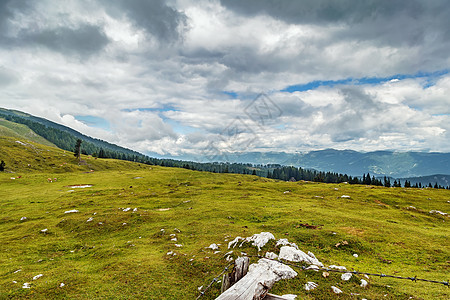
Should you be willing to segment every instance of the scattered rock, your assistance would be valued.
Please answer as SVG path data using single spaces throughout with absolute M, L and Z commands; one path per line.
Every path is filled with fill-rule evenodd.
M 311 265 L 315 265 L 321 267 L 324 265 L 313 256 L 307 254 L 300 250 L 290 246 L 284 246 L 280 248 L 279 258 L 281 259 L 290 260 L 288 261 L 297 262 L 303 262 L 303 261 Z
M 318 272 L 320 268 L 318 266 L 314 265 L 311 265 L 304 270 L 313 270 L 317 272 Z
M 308 282 L 304 285 L 306 286 L 304 287 L 306 291 L 314 290 L 317 286 L 318 288 L 318 284 L 317 284 L 313 282 Z
M 234 247 L 232 248 L 234 248 L 239 241 L 242 241 L 241 245 L 246 242 L 252 242 L 252 245 L 257 247 L 259 252 L 263 246 L 264 247 L 269 240 L 275 239 L 275 238 L 272 233 L 268 232 L 262 232 L 259 234 L 255 234 L 252 236 L 244 239 L 241 237 L 237 237 L 232 241 L 228 244 L 228 248 Z
M 67 186 L 70 188 L 88 188 L 93 186 L 88 184 L 87 184 L 85 185 L 77 185 Z
M 323 271 L 322 276 L 325 278 L 329 277 L 330 274 L 328 272 L 324 272 Z
M 19 269 L 13 272 L 14 274 L 19 272 L 23 270 L 21 269 Z
M 175 237 L 171 239 L 171 241 L 175 241 L 176 243 L 177 239 L 176 237 Z
M 48 231 L 48 229 L 46 228 L 44 229 L 42 229 L 41 232 L 43 233 L 47 233 Z
M 276 246 L 291 246 L 297 249 L 298 249 L 298 246 L 294 243 L 292 241 L 292 243 L 287 240 L 289 239 L 279 239 L 276 244 Z
M 443 216 L 447 216 L 448 214 L 441 211 L 436 210 L 432 210 L 428 213 L 433 214 L 439 214 Z
M 235 247 L 239 241 L 244 240 L 242 237 L 239 236 L 237 237 L 232 241 L 228 243 L 228 248 Z
M 26 288 L 27 289 L 31 288 L 31 287 L 30 283 L 25 282 L 25 284 L 24 282 L 22 288 Z
M 137 212 L 137 210 L 139 209 L 135 208 L 134 207 L 133 212 Z
M 94 220 L 93 217 L 89 217 L 91 218 L 88 218 L 86 222 L 90 222 Z
M 359 257 L 358 254 L 354 253 L 356 254 L 353 254 L 353 257 L 358 258 Z
M 351 279 L 352 275 L 352 273 L 345 273 L 341 275 L 341 279 L 345 281 L 347 281 Z
M 368 282 L 366 280 L 362 279 L 361 278 L 361 282 L 360 286 L 364 288 L 368 285 Z
M 182 247 L 182 245 L 180 244 L 174 244 L 175 247 Z
M 287 300 L 295 300 L 297 297 L 297 295 L 291 294 L 284 294 L 286 295 L 282 295 L 281 297 Z
M 20 221 L 23 221 L 27 219 L 27 217 L 21 217 Z
M 269 259 L 274 259 L 274 260 L 278 259 L 278 255 L 272 252 L 266 252 L 265 257 Z
M 123 212 L 126 212 L 131 210 L 131 208 L 127 208 L 123 209 Z
M 159 208 L 161 209 L 157 209 L 157 211 L 167 211 L 171 209 L 169 208 Z
M 208 247 L 206 248 L 213 250 L 218 250 L 219 248 L 220 247 L 216 244 L 214 243 L 212 244 Z
M 348 245 L 348 243 L 345 239 L 344 241 L 340 242 L 335 245 L 335 247 L 338 247 L 342 245 Z
M 79 211 L 75 209 L 71 210 L 69 210 L 64 212 L 65 214 L 70 213 L 78 213 Z
M 66 285 L 64 283 L 60 283 L 60 287 L 64 287 Z
M 39 274 L 35 276 L 34 275 L 33 280 L 36 280 L 43 276 L 43 274 Z
M 346 199 L 352 198 L 348 195 L 343 195 L 339 198 L 348 198 Z
M 342 266 L 330 265 L 329 268 L 332 269 L 342 270 L 346 270 L 346 267 Z
M 334 286 L 331 286 L 332 291 L 337 294 L 343 293 L 341 292 L 343 291 L 338 288 Z

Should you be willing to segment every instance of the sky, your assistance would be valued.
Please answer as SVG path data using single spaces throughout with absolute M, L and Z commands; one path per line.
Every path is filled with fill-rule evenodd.
M 244 1 L 196 0 L 96 0 L 60 1 L 0 0 L 0 107 L 19 110 L 63 124 L 81 132 L 143 153 L 164 156 L 212 156 L 216 153 L 262 151 L 298 152 L 330 148 L 363 151 L 381 150 L 450 152 L 450 2 L 446 0 L 347 0 L 337 1 L 315 0 L 248 0 Z

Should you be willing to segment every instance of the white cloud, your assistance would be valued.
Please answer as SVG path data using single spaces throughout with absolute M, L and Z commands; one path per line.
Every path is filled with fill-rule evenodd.
M 290 93 L 279 91 L 291 85 L 320 81 L 416 74 L 450 69 L 448 6 L 415 0 L 398 8 L 392 3 L 378 3 L 378 10 L 372 11 L 363 3 L 356 6 L 343 2 L 321 1 L 322 6 L 308 0 L 301 6 L 291 0 L 274 7 L 270 1 L 232 3 L 225 1 L 136 1 L 131 4 L 126 1 L 111 1 L 71 1 L 62 5 L 50 1 L 30 2 L 22 6 L 12 1 L 4 1 L 0 6 L 0 106 L 21 110 L 62 123 L 86 134 L 141 151 L 164 154 L 201 153 L 212 139 L 227 149 L 290 151 L 329 148 L 364 150 L 390 149 L 450 151 L 449 133 L 450 127 L 450 76 L 445 74 L 404 79 L 400 77 L 380 84 L 323 86 L 312 90 Z M 243 111 L 260 91 L 266 91 L 283 113 L 262 127 Z M 79 115 L 103 118 L 111 124 L 111 132 L 86 125 L 74 117 Z M 239 117 L 246 125 L 238 136 L 223 141 L 220 136 Z M 321 7 L 334 7 L 335 15 L 325 14 Z M 237 99 L 230 99 L 223 91 L 237 92 Z M 254 138 L 259 142 L 247 146 L 242 140 Z M 144 17 L 151 12 L 152 18 Z

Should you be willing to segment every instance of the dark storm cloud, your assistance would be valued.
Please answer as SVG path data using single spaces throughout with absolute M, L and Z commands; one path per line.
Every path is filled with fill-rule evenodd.
M 34 21 L 30 27 L 17 28 L 13 27 L 18 25 L 12 22 L 16 16 L 21 15 L 30 20 L 36 17 L 37 12 L 35 7 L 32 6 L 33 2 L 22 0 L 14 1 L 0 0 L 0 36 L 1 46 L 5 48 L 23 48 L 37 46 L 41 46 L 49 49 L 53 51 L 71 55 L 74 54 L 82 56 L 89 56 L 103 49 L 110 41 L 100 26 L 86 23 L 83 23 L 69 27 L 67 26 L 61 26 L 51 27 L 43 21 Z
M 344 28 L 340 34 L 336 35 L 335 39 L 353 38 L 363 40 L 377 40 L 382 43 L 415 45 L 423 42 L 427 35 L 432 33 L 435 39 L 448 41 L 450 37 L 450 6 L 446 0 L 427 1 L 421 0 L 402 1 L 398 0 L 371 0 L 365 1 L 343 0 L 339 1 L 317 0 L 305 0 L 301 1 L 293 0 L 280 1 L 272 0 L 251 0 L 247 1 L 229 0 L 221 0 L 221 4 L 239 14 L 247 16 L 266 15 L 291 24 L 307 24 L 323 26 L 332 25 L 343 25 L 348 27 Z
M 23 46 L 32 45 L 42 46 L 51 50 L 65 54 L 77 54 L 83 56 L 88 56 L 100 51 L 109 43 L 109 40 L 101 28 L 95 25 L 87 24 L 83 24 L 76 28 L 60 27 L 53 29 L 45 29 L 41 31 L 27 31 L 20 34 L 18 38 L 20 41 L 15 42 Z
M 14 16 L 17 11 L 21 11 L 24 12 L 28 10 L 29 6 L 29 1 L 25 0 L 0 0 L 0 37 L 8 34 L 8 27 L 9 23 Z
M 107 13 L 113 17 L 117 17 L 124 13 L 128 18 L 136 27 L 144 29 L 148 33 L 156 37 L 159 41 L 172 42 L 182 38 L 182 34 L 187 21 L 186 16 L 182 13 L 167 5 L 165 1 L 161 0 L 136 0 L 134 1 L 118 0 L 104 2 Z

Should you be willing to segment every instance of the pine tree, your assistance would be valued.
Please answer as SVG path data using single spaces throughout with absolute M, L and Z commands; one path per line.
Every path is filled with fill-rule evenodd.
M 385 175 L 384 178 L 384 186 L 386 187 L 390 187 L 391 186 L 390 181 Z
M 4 171 L 6 163 L 5 165 L 5 162 L 2 160 L 1 160 L 0 165 L 0 171 Z
M 82 141 L 81 139 L 77 139 L 74 152 L 74 155 L 77 159 L 81 160 L 81 145 Z

